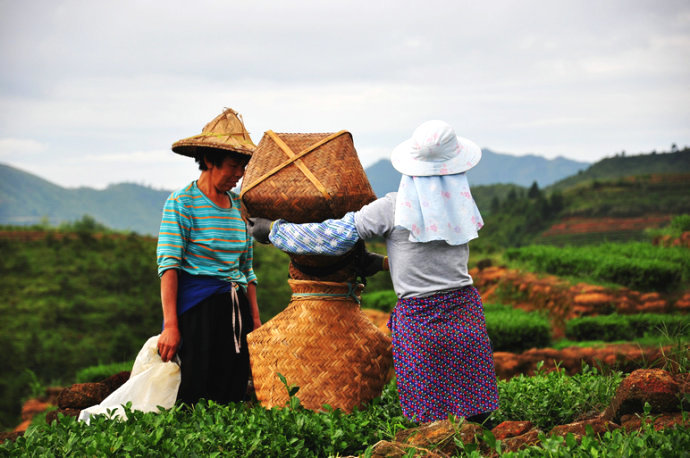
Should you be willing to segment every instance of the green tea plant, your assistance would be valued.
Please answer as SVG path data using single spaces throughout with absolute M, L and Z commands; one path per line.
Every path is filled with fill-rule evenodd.
M 566 322 L 566 337 L 573 340 L 580 341 L 592 340 L 615 341 L 630 340 L 647 336 L 669 336 L 673 335 L 688 336 L 687 330 L 690 330 L 690 316 L 685 315 L 655 314 L 646 313 L 629 315 L 619 315 L 614 313 L 610 315 L 591 316 L 574 318 Z
M 579 374 L 569 376 L 562 370 L 545 373 L 539 364 L 536 375 L 532 376 L 519 375 L 509 380 L 499 382 L 499 410 L 493 413 L 489 419 L 490 424 L 494 425 L 506 420 L 529 421 L 546 431 L 557 425 L 568 423 L 583 415 L 603 410 L 609 403 L 622 379 L 622 374 L 618 371 L 604 377 L 597 369 L 585 365 Z
M 390 313 L 395 306 L 398 298 L 394 291 L 389 289 L 390 290 L 386 290 L 363 293 L 361 299 L 361 305 L 363 308 L 367 308 L 379 310 Z
M 489 304 L 484 306 L 487 330 L 494 351 L 509 351 L 518 352 L 535 347 L 539 348 L 548 346 L 551 342 L 551 326 L 548 319 L 542 314 L 535 312 L 527 312 L 504 305 L 494 304 Z
M 560 247 L 541 245 L 533 245 L 505 250 L 506 259 L 536 271 L 562 276 L 570 276 L 602 282 L 610 282 L 631 288 L 646 291 L 668 291 L 676 289 L 690 278 L 690 255 L 687 249 L 680 247 L 662 247 L 640 242 L 610 243 L 593 246 L 574 247 L 570 246 Z
M 0 445 L 0 454 L 28 456 L 101 456 L 105 455 L 158 456 L 288 456 L 299 457 L 349 455 L 361 453 L 370 445 L 384 439 L 391 439 L 397 431 L 414 425 L 402 416 L 394 384 L 389 384 L 381 395 L 362 409 L 356 409 L 350 414 L 325 406 L 323 412 L 314 412 L 301 407 L 294 387 L 288 387 L 292 397 L 286 407 L 268 409 L 248 403 L 221 405 L 211 402 L 202 401 L 191 407 L 178 405 L 168 411 L 162 410 L 157 414 L 132 411 L 130 406 L 125 408 L 128 421 L 109 420 L 105 415 L 93 417 L 89 426 L 78 422 L 72 417 L 64 417 L 50 426 L 32 426 L 23 437 Z
M 319 412 L 307 410 L 299 402 L 299 388 L 285 383 L 290 399 L 284 408 L 266 409 L 251 402 L 225 405 L 202 401 L 191 407 L 182 405 L 155 413 L 144 413 L 126 408 L 128 421 L 110 420 L 105 415 L 93 417 L 90 425 L 78 422 L 72 417 L 62 417 L 51 425 L 34 423 L 23 437 L 0 444 L 0 456 L 255 456 L 259 457 L 286 456 L 371 456 L 374 444 L 381 440 L 392 440 L 399 431 L 417 426 L 402 416 L 395 384 L 393 380 L 384 389 L 382 395 L 367 405 L 348 414 L 326 406 Z M 480 444 L 463 445 L 457 435 L 453 440 L 463 456 L 479 457 L 493 451 L 499 456 L 679 456 L 672 454 L 690 448 L 690 433 L 685 427 L 658 431 L 646 425 L 641 432 L 611 431 L 599 436 L 589 434 L 578 440 L 571 436 L 565 438 L 549 437 L 547 432 L 554 426 L 572 422 L 582 417 L 602 410 L 609 403 L 623 375 L 619 373 L 604 376 L 595 369 L 584 366 L 580 374 L 568 376 L 561 371 L 546 373 L 540 369 L 534 377 L 520 376 L 498 382 L 501 407 L 489 417 L 483 426 L 488 429 L 505 420 L 531 421 L 542 430 L 541 444 L 513 453 L 501 453 L 501 443 L 488 430 L 479 438 Z
M 123 362 L 97 365 L 88 367 L 80 370 L 76 373 L 75 378 L 76 383 L 98 382 L 120 372 L 127 371 L 131 371 L 133 365 L 133 361 Z

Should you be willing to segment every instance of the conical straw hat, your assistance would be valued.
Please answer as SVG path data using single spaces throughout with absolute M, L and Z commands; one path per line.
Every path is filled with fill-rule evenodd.
M 226 108 L 220 115 L 215 118 L 204 127 L 201 134 L 179 140 L 172 145 L 172 151 L 179 154 L 194 157 L 195 153 L 201 148 L 211 148 L 225 150 L 235 152 L 244 155 L 251 156 L 257 146 L 252 141 L 240 115 L 231 108 Z

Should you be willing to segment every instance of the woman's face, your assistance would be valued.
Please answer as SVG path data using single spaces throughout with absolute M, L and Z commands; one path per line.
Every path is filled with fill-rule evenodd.
M 233 157 L 226 157 L 220 166 L 217 166 L 207 161 L 208 170 L 212 185 L 220 192 L 226 192 L 233 188 L 244 174 L 244 171 L 247 161 Z

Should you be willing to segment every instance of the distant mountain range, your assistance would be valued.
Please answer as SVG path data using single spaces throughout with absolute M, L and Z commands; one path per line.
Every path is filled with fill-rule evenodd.
M 124 183 L 112 185 L 102 190 L 84 187 L 74 189 L 63 188 L 39 177 L 4 164 L 0 164 L 0 225 L 31 225 L 47 222 L 53 225 L 78 220 L 85 215 L 90 215 L 98 222 L 108 227 L 119 230 L 133 231 L 140 234 L 157 235 L 162 213 L 162 206 L 170 191 L 158 190 L 131 183 Z
M 517 156 L 493 152 L 488 149 L 482 149 L 482 158 L 478 165 L 466 173 L 471 186 L 505 183 L 516 184 L 525 187 L 531 186 L 535 180 L 540 188 L 545 187 L 588 168 L 590 163 L 575 161 L 560 157 L 553 159 L 548 159 L 535 155 Z M 389 192 L 397 191 L 401 175 L 392 166 L 389 160 L 380 160 L 365 170 L 373 189 L 377 196 L 382 196 Z
M 0 225 L 31 225 L 47 222 L 53 225 L 79 220 L 85 215 L 89 215 L 103 225 L 118 230 L 133 231 L 143 235 L 157 236 L 163 204 L 171 191 L 158 190 L 132 183 L 114 184 L 101 191 L 85 187 L 73 189 L 63 188 L 37 176 L 0 163 Z M 690 149 L 681 151 L 638 156 L 607 158 L 592 165 L 560 158 L 550 160 L 535 156 L 515 156 L 484 150 L 482 161 L 467 174 L 472 186 L 511 183 L 526 187 L 536 181 L 541 189 L 550 185 L 560 188 L 573 186 L 581 181 L 642 174 L 676 172 L 690 172 Z M 392 168 L 389 161 L 383 160 L 365 169 L 376 195 L 381 196 L 388 192 L 397 190 L 400 174 Z

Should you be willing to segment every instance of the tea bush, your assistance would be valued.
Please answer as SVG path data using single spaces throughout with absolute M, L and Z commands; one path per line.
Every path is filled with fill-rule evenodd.
M 79 370 L 76 374 L 75 379 L 76 383 L 98 382 L 120 372 L 127 371 L 131 371 L 133 366 L 133 361 L 124 362 L 98 365 Z
M 620 429 L 607 432 L 598 437 L 592 433 L 586 435 L 578 440 L 571 434 L 564 438 L 556 436 L 550 437 L 542 435 L 540 444 L 512 453 L 499 455 L 518 458 L 537 457 L 563 458 L 580 457 L 626 457 L 645 458 L 668 457 L 687 457 L 690 449 L 690 433 L 687 428 L 680 427 L 670 428 L 659 431 L 650 426 L 645 428 L 640 432 L 630 432 Z
M 518 375 L 505 382 L 499 382 L 499 410 L 493 413 L 488 421 L 493 425 L 507 420 L 529 421 L 546 431 L 557 425 L 566 424 L 573 421 L 582 415 L 603 410 L 609 403 L 622 379 L 622 375 L 619 371 L 605 377 L 594 368 L 586 366 L 577 375 L 569 376 L 563 371 L 555 371 L 548 373 L 542 373 L 540 364 L 537 374 L 533 376 Z
M 361 306 L 364 308 L 369 308 L 379 310 L 390 313 L 397 303 L 397 296 L 393 290 L 384 290 L 382 291 L 378 291 L 367 293 L 363 293 L 361 299 Z
M 92 417 L 90 425 L 78 422 L 72 417 L 64 417 L 50 425 L 33 424 L 22 438 L 0 444 L 0 456 L 258 456 L 328 456 L 367 455 L 378 441 L 392 439 L 398 431 L 417 426 L 402 416 L 395 384 L 393 380 L 384 389 L 382 395 L 363 408 L 350 414 L 328 408 L 321 412 L 309 411 L 300 406 L 297 393 L 285 408 L 268 409 L 249 403 L 223 405 L 202 401 L 191 408 L 180 406 L 155 414 L 128 411 L 128 421 L 107 420 L 104 416 Z M 489 416 L 484 426 L 490 428 L 505 420 L 530 421 L 545 431 L 556 425 L 568 423 L 593 410 L 600 410 L 609 403 L 621 379 L 620 373 L 604 376 L 589 368 L 584 368 L 581 374 L 568 376 L 561 372 L 539 373 L 534 377 L 519 376 L 507 381 L 498 381 L 500 408 Z M 656 438 L 661 441 L 670 440 L 674 444 L 684 443 L 672 433 L 670 439 Z M 547 438 L 545 447 L 552 447 L 554 442 Z
M 561 276 L 571 276 L 594 279 L 599 281 L 616 283 L 630 288 L 647 291 L 667 291 L 676 289 L 690 278 L 690 255 L 687 249 L 680 247 L 664 247 L 638 242 L 628 243 L 608 243 L 595 246 L 571 247 L 573 246 L 560 247 L 541 245 L 534 245 L 506 250 L 505 256 L 509 260 L 523 264 L 535 270 Z
M 494 351 L 508 351 L 519 352 L 531 348 L 547 347 L 551 342 L 551 326 L 547 318 L 536 312 L 529 312 L 502 305 L 490 304 L 485 306 L 485 314 L 487 330 Z
M 690 315 L 650 314 L 619 315 L 615 314 L 574 318 L 566 322 L 566 338 L 578 341 L 599 340 L 606 341 L 630 340 L 646 336 L 679 335 L 690 336 Z
M 683 214 L 681 215 L 677 215 L 673 217 L 670 224 L 671 228 L 679 232 L 685 232 L 690 231 L 690 214 Z

